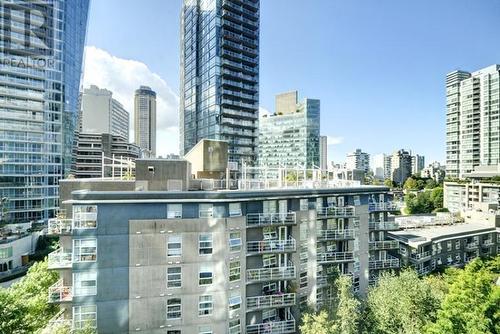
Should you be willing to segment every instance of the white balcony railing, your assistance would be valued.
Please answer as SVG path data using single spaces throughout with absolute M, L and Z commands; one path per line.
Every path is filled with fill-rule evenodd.
M 247 214 L 247 227 L 254 227 L 274 225 L 291 225 L 296 224 L 296 216 L 295 212 L 291 212 L 287 213 L 255 213 Z
M 369 229 L 372 230 L 397 230 L 399 229 L 399 225 L 396 223 L 394 222 L 384 221 L 380 222 L 369 222 Z
M 432 256 L 432 251 L 424 251 L 426 252 L 415 253 L 411 253 L 409 258 L 417 262 L 420 261 L 424 261 L 430 259 Z
M 468 250 L 475 250 L 479 247 L 479 243 L 477 242 L 470 242 L 465 245 L 465 249 Z
M 277 321 L 272 321 L 250 325 L 247 325 L 246 330 L 246 334 L 279 334 L 296 333 L 296 323 L 294 318 L 290 315 L 291 320 Z
M 378 203 L 370 203 L 368 208 L 370 212 L 379 211 L 400 211 L 400 207 L 397 203 L 391 202 L 380 202 Z
M 48 303 L 52 303 L 71 302 L 73 298 L 72 291 L 72 287 L 70 286 L 65 286 L 63 285 L 63 281 L 61 278 L 60 280 L 50 287 L 49 286 L 48 299 Z
M 318 208 L 317 211 L 318 218 L 335 217 L 351 217 L 355 216 L 355 207 L 353 206 L 347 206 L 343 207 L 332 207 Z
M 77 212 L 73 213 L 73 229 L 95 229 L 97 226 L 97 212 Z
M 247 297 L 246 301 L 246 305 L 247 311 L 251 311 L 270 308 L 275 308 L 288 307 L 292 306 L 296 304 L 296 293 L 288 293 L 286 294 L 279 294 L 260 296 L 251 297 Z
M 353 252 L 323 252 L 317 254 L 317 260 L 319 264 L 330 263 L 349 262 L 354 261 L 354 256 Z
M 426 267 L 422 267 L 417 269 L 417 273 L 420 275 L 424 275 L 429 274 L 432 270 L 430 266 L 424 266 Z
M 354 239 L 355 230 L 353 229 L 335 230 L 327 229 L 325 230 L 319 230 L 317 236 L 317 240 L 320 241 L 328 241 L 339 240 Z
M 276 240 L 278 239 L 271 240 L 251 241 L 247 242 L 247 254 L 256 254 L 277 253 L 294 252 L 296 249 L 296 240 L 291 237 L 289 239 L 283 240 Z
M 398 268 L 400 267 L 400 263 L 399 259 L 396 258 L 391 256 L 389 256 L 385 259 L 375 260 L 369 260 L 369 269 L 383 269 Z
M 382 250 L 395 249 L 399 248 L 399 242 L 394 240 L 389 240 L 387 241 L 370 241 L 369 244 L 369 250 Z
M 288 266 L 286 267 L 274 267 L 270 268 L 250 269 L 246 270 L 246 278 L 248 282 L 276 281 L 283 280 L 291 280 L 296 279 L 296 273 L 295 266 Z
M 48 254 L 48 269 L 56 269 L 71 268 L 72 266 L 72 253 L 70 252 L 66 252 L 61 248 L 60 248 Z
M 71 234 L 73 222 L 72 219 L 63 219 L 53 218 L 48 220 L 48 234 L 51 235 L 67 235 Z

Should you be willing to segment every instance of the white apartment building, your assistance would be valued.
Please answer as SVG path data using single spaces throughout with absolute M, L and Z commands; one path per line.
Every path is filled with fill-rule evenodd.
M 348 154 L 347 153 L 346 164 L 346 168 L 352 170 L 356 169 L 363 170 L 366 174 L 370 169 L 370 156 L 369 154 L 364 152 L 360 149 L 356 149 L 355 151 Z

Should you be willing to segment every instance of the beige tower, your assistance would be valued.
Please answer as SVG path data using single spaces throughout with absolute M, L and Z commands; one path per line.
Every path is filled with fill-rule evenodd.
M 142 86 L 135 91 L 134 116 L 134 127 L 135 131 L 134 136 L 136 145 L 140 146 L 143 156 L 150 157 L 156 156 L 156 94 L 150 87 Z

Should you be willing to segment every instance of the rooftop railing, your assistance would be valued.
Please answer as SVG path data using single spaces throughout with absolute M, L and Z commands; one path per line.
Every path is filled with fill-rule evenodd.
M 288 307 L 292 306 L 296 304 L 296 293 L 289 293 L 285 294 L 281 293 L 282 294 L 265 295 L 263 296 L 247 297 L 246 301 L 246 305 L 247 311 L 252 311 L 271 308 L 275 308 Z
M 296 273 L 295 266 L 288 266 L 284 267 L 274 267 L 270 268 L 250 269 L 246 270 L 246 276 L 247 282 L 253 283 L 258 282 L 268 281 L 291 280 L 296 279 Z
M 296 216 L 295 212 L 291 212 L 287 213 L 253 213 L 247 214 L 247 227 L 273 226 L 274 225 L 292 225 L 296 224 Z
M 296 249 L 296 240 L 291 237 L 285 240 L 279 240 L 275 239 L 269 240 L 251 241 L 247 242 L 247 255 L 258 254 L 277 253 L 294 252 Z

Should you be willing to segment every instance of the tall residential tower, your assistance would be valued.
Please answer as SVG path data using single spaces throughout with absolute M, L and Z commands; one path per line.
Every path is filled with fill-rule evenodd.
M 229 160 L 238 163 L 255 160 L 256 156 L 258 116 L 259 40 L 259 0 L 184 0 L 181 15 L 181 48 L 180 155 L 186 154 L 199 141 L 203 138 L 225 140 L 229 142 Z
M 500 65 L 493 65 L 472 73 L 461 71 L 455 71 L 448 74 L 446 79 L 447 101 L 446 144 L 446 176 L 453 178 L 462 178 L 464 174 L 469 173 L 478 165 L 496 165 L 500 163 L 500 137 L 499 133 L 500 123 L 499 117 L 500 111 Z
M 142 86 L 135 91 L 135 103 L 134 101 L 135 108 L 134 112 L 135 144 L 139 146 L 145 155 L 154 157 L 156 154 L 156 94 L 150 87 Z
M 75 130 L 78 117 L 78 100 L 89 5 L 89 0 L 76 0 L 72 1 L 55 0 L 51 1 L 0 1 L 0 18 L 2 22 L 0 29 L 0 121 L 0 198 L 7 198 L 8 219 L 21 222 L 51 218 L 58 207 L 58 181 L 70 171 Z

